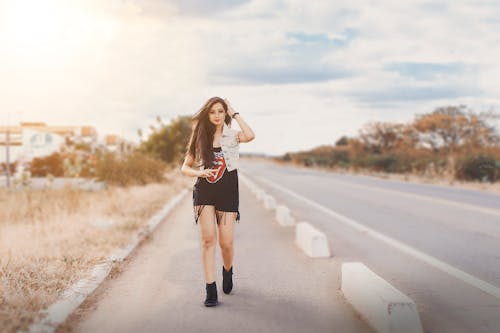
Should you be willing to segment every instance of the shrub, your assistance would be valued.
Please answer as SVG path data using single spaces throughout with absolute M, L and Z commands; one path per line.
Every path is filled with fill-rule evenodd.
M 97 178 L 102 181 L 121 186 L 136 185 L 142 185 L 153 182 L 163 182 L 167 164 L 160 160 L 154 159 L 140 152 L 136 152 L 127 155 L 119 156 L 113 153 L 106 152 L 99 156 L 96 170 Z
M 456 178 L 466 180 L 474 180 L 487 181 L 494 182 L 500 178 L 500 161 L 495 161 L 495 159 L 488 155 L 478 154 L 480 155 L 476 155 L 463 158 L 457 161 L 456 168 Z
M 18 166 L 18 161 L 14 161 L 9 163 L 9 170 L 11 175 L 15 174 Z M 4 161 L 3 163 L 0 163 L 0 174 L 3 174 L 7 172 L 7 165 Z
M 309 158 L 305 158 L 303 161 L 304 166 L 309 167 L 314 165 L 314 162 L 312 158 L 308 157 Z
M 346 149 L 336 149 L 335 147 L 327 146 L 322 146 L 317 148 L 312 151 L 305 152 L 291 153 L 286 153 L 279 159 L 283 160 L 281 161 L 298 163 L 308 167 L 313 166 L 329 167 L 333 167 L 339 165 L 343 167 L 350 164 L 350 152 Z
M 355 160 L 355 164 L 360 167 L 372 169 L 376 171 L 382 171 L 390 173 L 405 172 L 411 170 L 411 165 L 408 161 L 404 161 L 400 156 L 391 154 L 392 155 L 388 155 L 370 154 L 370 155 L 359 157 Z
M 342 165 L 340 166 L 348 165 L 350 162 L 350 155 L 349 151 L 345 150 L 337 150 L 333 152 L 333 161 L 334 165 Z
M 380 156 L 374 159 L 374 166 L 377 170 L 391 173 L 392 172 L 397 172 L 398 167 L 399 157 L 394 155 L 390 155 L 388 156 Z
M 56 152 L 48 156 L 42 157 L 36 157 L 31 161 L 30 166 L 30 171 L 32 176 L 37 177 L 44 177 L 48 175 L 46 174 L 51 174 L 57 177 L 60 177 L 64 175 L 63 158 L 59 153 Z
M 95 161 L 94 156 L 85 152 L 83 153 L 64 152 L 62 153 L 56 152 L 48 156 L 34 158 L 30 164 L 30 171 L 32 176 L 37 177 L 44 177 L 50 174 L 55 177 L 85 177 L 89 178 L 95 176 Z

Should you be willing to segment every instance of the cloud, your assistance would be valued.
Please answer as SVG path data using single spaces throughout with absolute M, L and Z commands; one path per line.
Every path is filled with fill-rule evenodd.
M 357 33 L 356 29 L 346 29 L 339 34 L 330 35 L 327 33 L 307 33 L 302 31 L 290 32 L 286 34 L 288 38 L 294 39 L 299 43 L 295 44 L 298 47 L 304 47 L 311 46 L 318 47 L 325 50 L 331 50 L 337 47 L 342 47 L 347 45 L 350 41 L 356 37 Z
M 213 0 L 209 1 L 201 0 L 184 0 L 180 1 L 169 1 L 176 6 L 180 15 L 194 16 L 215 17 L 220 14 L 220 12 L 233 9 L 241 5 L 249 2 L 249 0 Z
M 349 44 L 357 36 L 357 31 L 353 29 L 345 29 L 336 33 L 316 33 L 312 32 L 280 30 L 267 33 L 268 29 L 264 27 L 263 31 L 245 31 L 245 34 L 218 34 L 219 28 L 214 27 L 214 31 L 208 32 L 204 30 L 206 49 L 215 50 L 213 54 L 216 54 L 218 59 L 210 62 L 209 83 L 220 84 L 257 84 L 261 83 L 280 84 L 289 84 L 309 82 L 316 82 L 332 80 L 352 75 L 352 70 L 340 64 L 332 64 L 325 61 L 326 55 Z M 212 51 L 207 57 L 212 58 Z M 230 50 L 224 47 L 230 45 Z M 245 48 L 245 52 L 240 51 Z M 216 39 L 213 35 L 217 35 Z
M 464 104 L 481 109 L 500 106 L 500 89 L 498 82 L 500 71 L 500 6 L 498 1 L 377 1 L 348 0 L 307 2 L 299 0 L 205 1 L 129 0 L 100 1 L 96 0 L 64 2 L 60 0 L 47 0 L 43 14 L 50 9 L 48 4 L 59 2 L 54 10 L 71 9 L 57 25 L 58 43 L 38 43 L 34 46 L 20 43 L 12 32 L 5 30 L 6 1 L 0 1 L 0 41 L 5 47 L 0 56 L 0 87 L 5 95 L 0 101 L 0 109 L 22 114 L 19 120 L 38 120 L 61 124 L 83 123 L 96 125 L 101 133 L 114 132 L 136 139 L 136 128 L 146 128 L 158 114 L 166 121 L 178 114 L 193 114 L 210 96 L 217 95 L 233 99 L 258 130 L 258 139 L 250 146 L 262 151 L 275 134 L 275 123 L 285 124 L 279 129 L 284 145 L 273 147 L 276 153 L 333 141 L 343 134 L 353 133 L 368 120 L 409 120 L 415 112 L 425 112 L 446 104 Z M 25 36 L 32 32 L 53 41 L 52 35 L 43 36 L 43 29 L 26 29 Z
M 366 103 L 378 103 L 383 102 L 387 103 L 394 102 L 405 102 L 426 101 L 444 99 L 448 99 L 482 95 L 482 91 L 475 87 L 474 86 L 468 87 L 450 84 L 451 85 L 437 86 L 400 86 L 386 87 L 382 90 L 376 90 L 351 93 L 353 96 Z
M 479 67 L 456 62 L 454 63 L 434 63 L 412 62 L 398 62 L 385 65 L 384 69 L 397 72 L 401 75 L 419 80 L 425 80 L 425 81 L 437 79 L 441 76 L 449 76 L 463 73 L 467 71 L 477 71 Z
M 337 78 L 348 76 L 352 74 L 348 70 L 341 68 L 329 68 L 320 64 L 300 64 L 297 63 L 278 67 L 267 66 L 263 65 L 247 66 L 243 68 L 227 68 L 216 70 L 210 74 L 210 83 L 221 84 L 289 84 L 328 81 Z

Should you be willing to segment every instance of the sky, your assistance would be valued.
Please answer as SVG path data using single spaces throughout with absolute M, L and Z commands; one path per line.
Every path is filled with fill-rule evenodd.
M 159 115 L 165 123 L 179 115 L 194 115 L 209 97 L 218 96 L 228 99 L 233 107 L 257 134 L 255 140 L 241 145 L 240 151 L 277 155 L 334 143 L 342 136 L 357 136 L 364 125 L 374 121 L 410 123 L 418 114 L 431 113 L 436 107 L 465 104 L 475 111 L 500 110 L 500 0 L 418 1 L 357 1 L 188 0 L 180 1 L 152 0 L 0 0 L 0 125 L 15 125 L 22 121 L 41 121 L 51 125 L 94 125 L 100 135 L 117 134 L 138 143 L 137 129 L 142 129 L 147 134 Z

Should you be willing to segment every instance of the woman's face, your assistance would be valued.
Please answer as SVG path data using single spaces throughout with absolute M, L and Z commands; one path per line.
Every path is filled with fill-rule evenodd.
M 222 104 L 218 102 L 214 104 L 211 108 L 209 112 L 209 121 L 216 126 L 219 126 L 223 125 L 226 114 Z

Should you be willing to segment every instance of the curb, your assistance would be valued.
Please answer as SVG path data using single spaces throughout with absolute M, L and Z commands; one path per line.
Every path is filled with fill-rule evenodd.
M 267 210 L 271 210 L 276 208 L 277 204 L 277 203 L 274 197 L 268 194 L 264 196 L 264 206 Z
M 260 189 L 260 188 L 242 172 L 239 172 L 238 176 L 239 180 L 241 180 L 251 191 L 255 196 Z
M 150 218 L 144 230 L 141 230 L 127 246 L 114 252 L 105 262 L 97 265 L 92 269 L 88 278 L 83 278 L 76 283 L 65 290 L 59 300 L 52 304 L 47 308 L 40 311 L 43 317 L 40 321 L 31 324 L 27 331 L 17 331 L 21 333 L 27 332 L 32 333 L 46 332 L 53 333 L 61 323 L 65 321 L 70 314 L 74 312 L 89 295 L 103 282 L 110 272 L 115 262 L 123 261 L 147 235 L 151 233 L 157 226 L 184 197 L 189 191 L 185 189 L 172 199 L 158 212 L 154 216 Z
M 377 332 L 392 333 L 422 333 L 423 331 L 419 315 L 414 301 L 377 275 L 360 262 L 342 263 L 341 274 L 341 290 L 347 300 L 368 322 Z
M 257 189 L 256 194 L 257 200 L 262 201 L 265 199 L 266 195 L 267 195 L 265 191 L 261 189 Z
M 278 205 L 277 200 L 271 195 L 261 188 L 253 181 L 247 176 L 244 173 L 240 172 L 238 176 L 245 185 L 250 188 L 252 192 L 256 197 L 258 201 L 262 201 L 263 205 L 266 210 L 275 210 L 275 218 L 281 226 L 293 226 L 296 222 L 294 218 L 291 214 L 290 210 L 287 206 L 283 205 Z
M 278 205 L 276 208 L 276 213 L 275 217 L 279 224 L 283 226 L 291 226 L 295 225 L 295 220 L 291 214 L 290 210 L 287 206 L 283 205 Z
M 362 317 L 379 333 L 423 333 L 421 321 L 414 301 L 377 275 L 360 262 L 343 263 L 341 269 L 341 290 L 345 298 Z M 303 250 L 305 254 L 313 258 L 330 256 L 328 240 L 325 234 L 306 222 L 301 222 L 296 225 L 295 241 L 297 246 Z M 268 198 L 275 199 L 244 175 L 242 180 L 252 191 L 259 201 L 263 201 L 264 206 L 267 210 L 272 204 L 267 202 Z M 296 224 L 290 213 L 290 209 L 284 205 L 277 205 L 274 200 L 277 222 L 283 226 Z
M 327 238 L 325 234 L 317 229 L 307 222 L 301 222 L 296 225 L 296 243 L 301 250 L 308 256 L 314 258 L 326 258 L 330 257 L 330 252 Z

